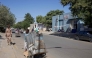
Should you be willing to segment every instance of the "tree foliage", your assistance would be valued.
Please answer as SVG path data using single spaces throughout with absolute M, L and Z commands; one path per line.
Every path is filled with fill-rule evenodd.
M 24 21 L 29 22 L 27 23 L 32 24 L 34 22 L 34 18 L 29 14 L 31 13 L 29 13 L 25 14 L 25 15 L 24 19 L 25 17 Z
M 45 25 L 46 25 L 46 17 L 44 16 L 38 15 L 36 18 L 37 23 L 41 23 Z
M 43 23 L 43 16 L 39 15 L 36 17 L 37 24 L 38 23 Z
M 13 25 L 14 28 L 23 28 L 23 24 L 22 23 L 24 22 L 20 21 L 22 22 L 18 22 L 18 23 Z
M 61 0 L 61 3 L 63 6 L 70 5 L 69 9 L 70 9 L 73 15 L 83 19 L 86 25 L 90 25 L 88 26 L 92 27 L 91 23 L 92 25 L 92 13 L 91 15 L 92 11 L 92 1 L 90 0 Z
M 45 17 L 46 19 L 46 25 L 47 27 L 51 27 L 52 25 L 52 16 L 60 15 L 64 13 L 64 11 L 58 10 L 52 10 L 48 12 Z
M 31 24 L 34 22 L 34 18 L 29 14 L 31 13 L 27 13 L 26 15 L 25 13 L 24 20 L 20 22 L 19 22 L 12 27 L 16 28 L 20 28 L 27 29 L 30 25 Z
M 23 29 L 27 29 L 30 25 L 27 21 L 23 21 Z
M 14 15 L 10 10 L 10 8 L 7 8 L 9 7 L 2 5 L 4 4 L 0 4 L 0 25 L 5 26 L 6 27 L 8 23 L 11 27 L 13 24 L 14 24 L 16 19 Z

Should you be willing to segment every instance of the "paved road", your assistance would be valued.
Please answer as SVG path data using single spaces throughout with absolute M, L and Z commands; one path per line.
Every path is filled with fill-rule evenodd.
M 77 41 L 75 40 L 62 37 L 52 36 L 48 35 L 44 35 L 44 39 L 47 47 L 50 55 L 51 55 L 51 58 L 53 57 L 54 58 L 92 58 L 92 43 L 81 41 Z
M 49 35 L 44 35 L 44 40 L 48 51 L 47 56 L 48 54 L 49 58 L 92 58 L 92 43 L 81 41 L 79 41 L 75 40 L 62 37 L 60 37 Z M 23 44 L 23 34 L 22 37 L 16 39 L 20 39 L 18 40 L 15 39 L 16 42 L 21 41 L 22 41 L 22 43 L 18 43 L 15 45 L 18 45 L 20 47 L 21 46 L 20 50 L 21 49 L 24 47 L 20 45 Z

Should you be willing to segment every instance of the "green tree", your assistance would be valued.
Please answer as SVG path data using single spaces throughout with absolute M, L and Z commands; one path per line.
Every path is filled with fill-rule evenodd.
M 3 4 L 0 3 L 0 25 L 5 26 L 6 28 L 7 24 L 8 24 L 12 26 L 15 22 L 16 19 L 14 15 L 10 10 L 10 8 L 8 8 L 8 7 L 3 5 Z
M 25 29 L 27 29 L 30 25 L 30 24 L 34 23 L 34 18 L 29 14 L 31 13 L 29 13 L 25 14 L 25 15 L 24 19 L 25 18 L 23 22 L 22 22 L 24 30 Z
M 27 13 L 27 15 L 26 13 L 24 17 L 25 19 L 24 20 L 13 25 L 15 26 L 12 27 L 16 28 L 20 28 L 27 29 L 30 25 L 31 24 L 34 22 L 34 18 L 29 14 L 31 13 Z
M 24 30 L 28 28 L 30 25 L 27 21 L 23 21 L 22 23 L 23 27 Z
M 23 21 L 19 22 L 15 25 L 17 25 L 16 28 L 23 28 L 23 22 L 21 22 Z
M 13 28 L 17 28 L 15 23 L 14 25 L 13 23 Z
M 45 15 L 42 19 L 42 22 L 45 26 L 46 24 L 46 17 Z
M 90 28 L 91 27 L 92 27 L 91 23 L 92 25 L 92 13 L 91 15 L 92 11 L 92 1 L 90 0 L 61 0 L 61 3 L 63 6 L 70 5 L 69 9 L 70 9 L 73 15 L 83 19 L 83 20 L 87 26 L 88 24 Z
M 34 22 L 34 18 L 29 14 L 31 13 L 29 13 L 25 14 L 25 15 L 24 19 L 25 17 L 24 21 L 29 22 L 27 23 L 32 24 Z
M 36 17 L 37 24 L 38 23 L 43 23 L 42 20 L 43 20 L 43 16 L 39 15 Z
M 48 27 L 51 27 L 52 25 L 52 16 L 59 15 L 63 14 L 65 12 L 60 10 L 56 9 L 58 10 L 52 10 L 47 13 L 45 17 L 46 23 L 45 21 L 45 25 Z

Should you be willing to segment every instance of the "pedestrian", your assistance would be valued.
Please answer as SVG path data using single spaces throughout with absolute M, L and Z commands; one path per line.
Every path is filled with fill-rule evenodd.
M 6 35 L 8 45 L 12 44 L 11 43 L 12 32 L 10 26 L 11 25 L 8 25 L 5 32 L 5 37 Z
M 32 33 L 34 30 L 34 28 L 32 28 Z
M 26 32 L 24 29 L 23 31 L 24 35 Z
M 23 34 L 25 34 L 24 43 L 24 48 L 26 52 L 28 48 L 28 46 L 30 43 L 29 37 L 30 39 L 29 35 L 30 37 L 29 29 L 26 29 L 26 32 Z

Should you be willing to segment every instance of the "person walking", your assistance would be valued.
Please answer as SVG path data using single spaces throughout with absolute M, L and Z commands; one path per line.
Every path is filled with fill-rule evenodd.
M 10 26 L 11 25 L 8 25 L 5 32 L 5 37 L 6 35 L 8 45 L 12 44 L 11 43 L 12 32 Z
M 30 36 L 29 29 L 26 29 L 26 32 L 23 34 L 25 35 L 24 40 L 24 48 L 26 52 L 28 48 L 28 46 L 30 43 Z

